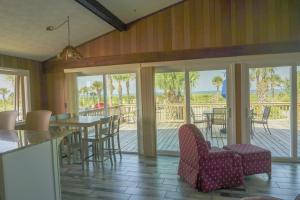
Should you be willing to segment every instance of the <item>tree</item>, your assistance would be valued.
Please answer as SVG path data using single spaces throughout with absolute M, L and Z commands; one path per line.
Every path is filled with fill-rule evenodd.
M 279 87 L 283 84 L 283 80 L 281 78 L 278 74 L 271 74 L 270 79 L 270 87 L 272 94 L 272 99 L 274 102 L 275 91 L 275 87 Z
M 107 75 L 108 79 L 108 83 L 109 97 L 109 104 L 111 108 L 113 105 L 113 91 L 115 88 L 113 84 L 112 76 L 111 75 Z
M 123 100 L 122 87 L 122 82 L 125 81 L 126 81 L 127 77 L 126 73 L 125 75 L 123 74 L 115 74 L 117 75 L 112 75 L 112 78 L 118 82 L 118 97 L 119 105 L 122 105 Z
M 217 101 L 218 103 L 218 99 L 219 97 L 220 91 L 219 91 L 221 86 L 223 82 L 223 78 L 220 76 L 215 76 L 214 78 L 213 76 L 212 83 L 216 88 L 217 89 L 216 98 L 217 96 Z
M 94 81 L 92 84 L 92 90 L 94 90 L 97 95 L 98 99 L 97 102 L 100 103 L 101 101 L 102 95 L 103 83 L 100 81 Z
M 134 78 L 133 74 L 124 74 L 124 76 L 126 83 L 126 87 L 127 99 L 127 103 L 130 104 L 130 90 L 129 92 L 130 88 L 130 81 Z
M 173 72 L 170 72 L 166 73 L 157 73 L 155 76 L 155 83 L 156 87 L 162 90 L 163 90 L 163 94 L 166 98 L 167 102 L 172 103 L 181 103 L 183 99 L 182 97 L 182 93 L 184 93 L 185 85 L 185 77 L 184 73 Z M 189 74 L 190 82 L 190 86 L 193 87 L 196 83 L 200 76 L 199 72 L 190 72 Z
M 83 95 L 83 105 L 86 98 L 87 99 L 88 99 L 90 88 L 85 86 L 79 89 L 79 93 Z
M 256 93 L 258 102 L 265 102 L 267 99 L 267 95 L 269 88 L 271 77 L 271 76 L 275 74 L 275 72 L 274 68 L 270 67 L 265 67 L 267 68 L 259 68 L 251 69 L 250 72 L 250 79 L 251 81 L 255 81 L 256 87 Z
M 0 95 L 2 95 L 2 97 L 4 105 L 4 110 L 6 110 L 6 95 L 9 94 L 10 91 L 6 88 L 0 88 Z

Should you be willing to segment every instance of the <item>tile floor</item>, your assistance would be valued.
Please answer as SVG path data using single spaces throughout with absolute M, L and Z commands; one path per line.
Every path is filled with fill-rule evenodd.
M 101 166 L 90 164 L 89 168 L 83 172 L 80 165 L 64 165 L 61 171 L 62 192 L 63 200 L 93 200 L 97 199 L 118 200 L 128 199 L 133 200 L 173 199 L 180 200 L 193 200 L 206 199 L 219 200 L 239 199 L 245 196 L 262 195 L 269 195 L 287 200 L 292 200 L 298 194 L 300 194 L 300 164 L 273 163 L 272 167 L 273 171 L 272 178 L 269 182 L 266 174 L 250 176 L 245 178 L 245 186 L 238 188 L 217 190 L 211 193 L 205 193 L 199 192 L 180 180 L 177 175 L 178 157 L 159 156 L 156 158 L 144 158 L 134 154 L 124 154 L 122 160 L 118 160 L 115 166 L 111 167 L 109 162 L 105 164 L 105 168 L 101 170 Z

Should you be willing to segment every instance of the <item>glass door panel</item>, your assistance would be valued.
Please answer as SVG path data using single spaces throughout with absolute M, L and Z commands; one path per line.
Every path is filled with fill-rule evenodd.
M 95 75 L 91 76 L 79 76 L 77 79 L 78 96 L 79 102 L 79 114 L 82 115 L 103 115 L 104 113 L 104 95 L 103 76 L 101 75 Z
M 155 87 L 156 109 L 157 137 L 157 150 L 167 152 L 179 152 L 178 131 L 180 125 L 186 122 L 185 103 L 185 76 L 184 72 L 165 72 L 161 73 L 155 73 Z
M 190 90 L 190 121 L 196 125 L 201 131 L 206 140 L 210 141 L 212 146 L 221 148 L 227 144 L 227 93 L 226 74 L 226 70 L 212 70 L 210 71 L 195 71 L 189 72 Z
M 298 139 L 297 146 L 297 154 L 299 160 L 300 157 L 300 66 L 297 66 L 297 141 Z
M 273 157 L 291 157 L 291 141 L 290 116 L 291 94 L 291 81 L 290 73 L 291 67 L 284 66 L 282 67 L 274 67 L 252 68 L 249 69 L 249 108 L 250 137 L 251 143 L 271 151 Z
M 137 109 L 136 86 L 136 73 L 124 73 L 122 74 L 107 74 L 105 78 L 106 78 L 106 82 L 107 110 L 110 115 L 117 114 L 121 116 L 120 133 L 120 138 L 121 148 L 123 152 L 138 152 L 137 139 Z

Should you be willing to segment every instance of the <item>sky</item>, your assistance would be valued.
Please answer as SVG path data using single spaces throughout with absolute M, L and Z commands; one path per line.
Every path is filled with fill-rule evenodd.
M 14 89 L 14 87 L 9 80 L 6 79 L 7 75 L 0 74 L 0 88 L 7 88 L 11 91 L 15 90 Z

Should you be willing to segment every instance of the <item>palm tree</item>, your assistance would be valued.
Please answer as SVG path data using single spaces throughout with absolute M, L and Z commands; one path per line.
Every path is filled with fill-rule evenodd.
M 281 78 L 278 74 L 272 74 L 270 78 L 270 88 L 272 92 L 272 98 L 274 102 L 275 91 L 275 87 L 279 87 L 283 84 L 283 80 Z
M 275 71 L 274 68 L 270 67 L 265 67 L 267 68 L 259 68 L 251 69 L 250 72 L 250 79 L 251 81 L 255 81 L 256 85 L 256 93 L 258 102 L 265 102 L 269 88 L 269 83 L 271 79 L 271 76 L 274 75 Z
M 130 86 L 130 81 L 134 78 L 133 74 L 124 74 L 124 76 L 126 83 L 126 87 L 127 99 L 127 103 L 130 104 L 130 90 L 129 92 Z
M 6 110 L 6 96 L 9 92 L 10 91 L 6 88 L 0 88 L 0 93 L 2 96 L 3 101 L 4 105 L 4 110 Z
M 87 100 L 88 98 L 88 97 L 90 89 L 90 88 L 85 86 L 81 88 L 80 87 L 79 93 L 83 95 L 83 105 L 86 98 Z
M 216 88 L 217 89 L 216 98 L 217 96 L 217 101 L 218 103 L 219 95 L 220 91 L 219 91 L 221 86 L 223 82 L 223 78 L 220 76 L 215 76 L 214 78 L 213 76 L 212 83 Z
M 112 75 L 107 75 L 108 79 L 108 83 L 109 97 L 109 104 L 111 108 L 113 105 L 113 91 L 115 88 L 113 84 Z
M 163 93 L 169 103 L 179 103 L 182 99 L 182 93 L 184 92 L 185 86 L 185 77 L 184 73 L 171 72 L 169 73 L 157 73 L 155 76 L 155 83 L 156 87 L 163 90 Z M 200 75 L 199 72 L 190 72 L 189 76 L 190 80 L 190 86 L 194 86 L 199 78 Z
M 122 105 L 123 99 L 122 101 L 123 96 L 122 91 L 122 82 L 125 81 L 126 81 L 127 77 L 126 73 L 125 75 L 123 74 L 115 74 L 117 75 L 112 75 L 112 78 L 118 82 L 118 95 L 119 105 Z
M 96 93 L 98 97 L 98 101 L 96 102 L 100 103 L 101 101 L 101 95 L 103 87 L 103 83 L 100 81 L 94 81 L 92 84 L 92 91 L 93 89 Z

